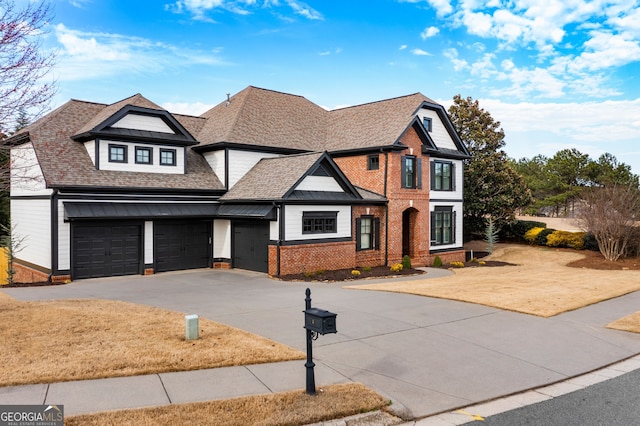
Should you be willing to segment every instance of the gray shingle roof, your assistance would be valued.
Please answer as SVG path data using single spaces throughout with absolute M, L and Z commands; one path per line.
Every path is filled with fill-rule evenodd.
M 323 154 L 318 152 L 307 154 L 291 155 L 280 157 L 262 159 L 246 174 L 223 196 L 220 200 L 260 200 L 264 201 L 279 200 L 295 185 L 320 158 Z
M 183 189 L 222 190 L 224 186 L 201 155 L 187 148 L 187 173 L 183 175 L 135 172 L 96 170 L 83 144 L 72 140 L 71 136 L 79 133 L 84 129 L 93 127 L 103 121 L 126 104 L 127 99 L 116 104 L 108 105 L 71 100 L 25 129 L 34 147 L 47 187 L 91 187 L 118 188 Z M 137 95 L 131 98 L 137 105 L 151 108 L 156 105 Z M 188 127 L 198 128 L 199 119 L 177 116 L 177 120 L 184 120 Z

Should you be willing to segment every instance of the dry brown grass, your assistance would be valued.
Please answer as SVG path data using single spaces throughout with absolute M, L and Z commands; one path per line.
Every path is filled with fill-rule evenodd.
M 66 417 L 65 424 L 70 426 L 79 425 L 112 425 L 116 426 L 127 425 L 147 426 L 152 425 L 178 425 L 182 424 L 199 425 L 299 425 L 339 418 L 383 408 L 388 405 L 388 401 L 364 386 L 352 383 L 325 387 L 315 396 L 306 395 L 303 390 L 238 398 L 226 400 L 164 406 L 160 407 L 118 411 Z
M 637 333 L 640 333 L 640 311 L 622 318 L 615 321 L 607 325 L 607 328 Z
M 348 286 L 347 288 L 398 292 L 470 302 L 518 312 L 548 317 L 632 292 L 640 289 L 640 271 L 610 271 L 570 268 L 567 264 L 582 257 L 579 252 L 519 245 L 505 245 L 494 252 L 488 259 L 512 263 L 518 265 L 501 267 L 454 269 L 454 276 L 388 283 Z
M 20 302 L 0 293 L 0 334 L 3 340 L 0 349 L 2 364 L 0 371 L 0 386 L 102 378 L 199 369 L 282 361 L 305 358 L 304 353 L 286 346 L 250 333 L 202 318 L 199 319 L 200 339 L 186 342 L 184 314 L 151 307 L 121 302 L 101 300 L 70 300 L 35 302 Z

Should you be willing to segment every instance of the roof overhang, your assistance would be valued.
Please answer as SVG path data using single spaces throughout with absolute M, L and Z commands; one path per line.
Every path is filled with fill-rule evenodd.
M 107 219 L 165 219 L 188 218 L 200 218 L 215 217 L 219 208 L 219 204 L 215 203 L 135 203 L 101 202 L 63 202 L 64 208 L 64 221 Z

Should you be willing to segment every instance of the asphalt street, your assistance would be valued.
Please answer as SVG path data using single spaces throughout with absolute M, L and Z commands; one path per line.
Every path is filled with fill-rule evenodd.
M 465 425 L 490 426 L 627 426 L 640 425 L 640 369 L 562 396 L 485 418 L 483 421 L 472 421 Z

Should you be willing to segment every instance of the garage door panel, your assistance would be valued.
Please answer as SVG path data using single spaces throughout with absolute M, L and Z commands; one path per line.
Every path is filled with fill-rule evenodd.
M 260 272 L 268 272 L 268 246 L 270 238 L 268 221 L 236 221 L 233 225 L 233 267 L 236 268 L 252 270 Z
M 74 279 L 137 274 L 141 272 L 141 225 L 103 222 L 97 223 L 79 223 L 73 224 L 72 233 L 72 254 L 73 258 L 72 275 Z
M 158 272 L 209 267 L 211 263 L 211 246 L 210 242 L 211 234 L 211 221 L 168 221 L 166 222 L 157 222 L 154 226 L 154 240 L 156 267 Z

